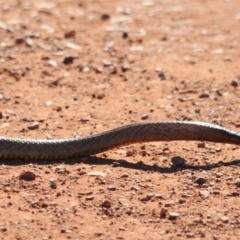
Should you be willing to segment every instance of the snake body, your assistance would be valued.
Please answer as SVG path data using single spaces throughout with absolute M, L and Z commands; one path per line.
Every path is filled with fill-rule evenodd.
M 87 156 L 99 153 L 117 147 L 133 143 L 156 141 L 175 141 L 179 140 L 190 141 L 208 141 L 213 142 L 235 144 L 240 145 L 240 134 L 217 125 L 203 122 L 165 121 L 160 121 L 156 122 L 148 122 L 131 124 L 100 133 L 79 138 L 51 140 L 37 140 L 0 137 L 0 159 L 41 159 L 45 160 L 50 159 L 65 159 L 80 156 Z

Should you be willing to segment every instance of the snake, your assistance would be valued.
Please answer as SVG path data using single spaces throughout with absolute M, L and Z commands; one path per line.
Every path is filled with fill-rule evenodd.
M 42 140 L 36 139 L 28 139 L 0 137 L 0 159 L 27 159 L 46 160 L 65 159 L 88 156 L 96 154 L 118 147 L 125 145 L 136 143 L 163 141 L 206 141 L 211 142 L 233 144 L 240 145 L 240 133 L 227 129 L 218 125 L 204 122 L 186 121 L 157 121 L 153 122 L 143 122 L 126 125 L 103 132 L 76 138 Z

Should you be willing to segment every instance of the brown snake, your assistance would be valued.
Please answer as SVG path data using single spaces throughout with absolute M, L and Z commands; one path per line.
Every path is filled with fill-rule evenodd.
M 174 141 L 178 140 L 191 141 L 208 141 L 213 142 L 235 144 L 240 145 L 240 134 L 236 132 L 229 130 L 214 124 L 199 122 L 169 121 L 160 121 L 156 122 L 150 122 L 138 123 L 124 126 L 108 131 L 92 135 L 74 139 L 44 140 L 27 140 L 12 138 L 0 137 L 0 159 L 66 159 L 78 156 L 86 156 L 99 153 L 116 147 L 132 143 L 156 141 Z

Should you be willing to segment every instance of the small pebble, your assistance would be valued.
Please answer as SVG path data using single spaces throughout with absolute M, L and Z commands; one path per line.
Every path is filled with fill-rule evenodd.
M 173 165 L 178 166 L 183 166 L 185 163 L 185 159 L 180 157 L 181 156 L 175 156 L 171 158 L 171 161 Z
M 104 98 L 105 96 L 105 94 L 103 93 L 101 93 L 97 95 L 97 98 L 100 100 Z
M 169 207 L 175 204 L 175 201 L 168 201 L 170 202 L 166 202 L 164 205 L 165 207 Z
M 223 173 L 221 172 L 219 172 L 215 175 L 219 178 L 221 178 L 223 175 Z
M 110 208 L 112 204 L 111 205 L 111 201 L 108 200 L 104 200 L 101 204 L 101 206 L 106 208 Z
M 52 105 L 52 101 L 50 100 L 48 102 L 47 100 L 45 104 L 47 105 L 45 106 L 49 106 L 48 107 Z
M 197 145 L 198 148 L 205 148 L 206 147 L 206 143 L 204 142 L 199 142 Z
M 113 162 L 112 165 L 112 167 L 119 167 L 121 164 L 118 162 Z
M 220 218 L 223 223 L 228 223 L 229 219 L 229 218 L 225 216 L 223 216 L 221 217 Z
M 74 58 L 72 56 L 68 56 L 64 58 L 63 62 L 65 65 L 69 65 L 73 63 Z
M 86 195 L 86 200 L 93 200 L 94 199 L 94 195 L 88 195 L 87 197 Z
M 165 218 L 168 211 L 168 208 L 164 207 L 162 207 L 160 213 L 160 217 Z
M 126 153 L 127 158 L 128 157 L 133 156 L 133 151 L 132 150 L 128 150 Z
M 148 119 L 149 117 L 149 115 L 147 114 L 143 114 L 145 115 L 142 115 L 141 119 L 144 120 Z
M 87 175 L 90 176 L 97 176 L 106 177 L 107 174 L 103 172 L 99 171 L 90 171 L 90 173 L 89 171 Z
M 166 80 L 166 77 L 164 72 L 160 71 L 159 73 L 158 71 L 158 76 L 160 80 Z
M 240 179 L 239 178 L 235 180 L 235 185 L 238 187 L 240 187 Z
M 105 21 L 109 19 L 110 19 L 110 15 L 105 13 L 101 15 L 101 20 Z
M 178 218 L 180 215 L 179 213 L 175 212 L 170 212 L 169 214 L 169 218 L 170 220 L 174 220 Z
M 117 188 L 113 185 L 109 185 L 108 188 L 108 190 L 115 191 L 116 189 Z
M 199 98 L 209 98 L 209 94 L 207 93 L 203 93 L 199 95 Z
M 56 189 L 57 187 L 57 185 L 55 181 L 51 181 L 50 183 L 50 187 L 53 189 Z
M 35 130 L 39 128 L 39 122 L 35 122 L 31 123 L 29 126 L 28 124 L 28 129 L 31 130 Z
M 209 192 L 206 190 L 200 190 L 199 193 L 200 196 L 204 199 L 208 198 L 209 196 Z
M 64 34 L 65 39 L 66 38 L 75 38 L 76 34 L 76 31 L 75 30 L 71 30 L 67 32 Z
M 238 87 L 238 82 L 239 82 L 237 78 L 234 78 L 231 83 L 231 86 L 236 87 Z
M 91 70 L 89 66 L 85 66 L 80 70 L 85 73 L 91 72 L 89 71 Z
M 194 181 L 194 183 L 196 183 L 200 185 L 202 185 L 206 183 L 208 181 L 206 179 L 201 177 L 197 177 Z
M 123 61 L 122 70 L 124 72 L 130 69 L 131 67 L 129 63 L 125 61 L 124 63 Z
M 33 172 L 27 171 L 22 173 L 21 173 L 19 177 L 20 180 L 30 181 L 35 180 L 36 176 Z
M 132 190 L 138 191 L 142 189 L 141 188 L 137 186 L 132 186 L 131 189 Z

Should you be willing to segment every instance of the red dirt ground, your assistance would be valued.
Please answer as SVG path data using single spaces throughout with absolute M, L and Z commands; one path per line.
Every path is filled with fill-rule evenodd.
M 0 135 L 9 137 L 47 139 L 75 137 L 100 132 L 130 123 L 161 120 L 194 120 L 215 123 L 236 131 L 240 126 L 239 100 L 240 62 L 240 2 L 236 0 L 191 0 L 134 0 L 130 1 L 76 0 L 41 1 L 19 0 L 0 0 Z M 240 149 L 236 145 L 192 142 L 154 142 L 126 146 L 108 151 L 95 156 L 72 160 L 67 159 L 59 162 L 41 162 L 1 160 L 0 173 L 0 239 L 187 239 L 240 239 Z M 170 159 L 175 156 L 180 156 L 188 162 L 183 167 L 173 166 Z M 29 182 L 18 178 L 23 171 L 33 172 L 37 177 Z M 207 181 L 202 185 L 195 182 L 196 177 Z

